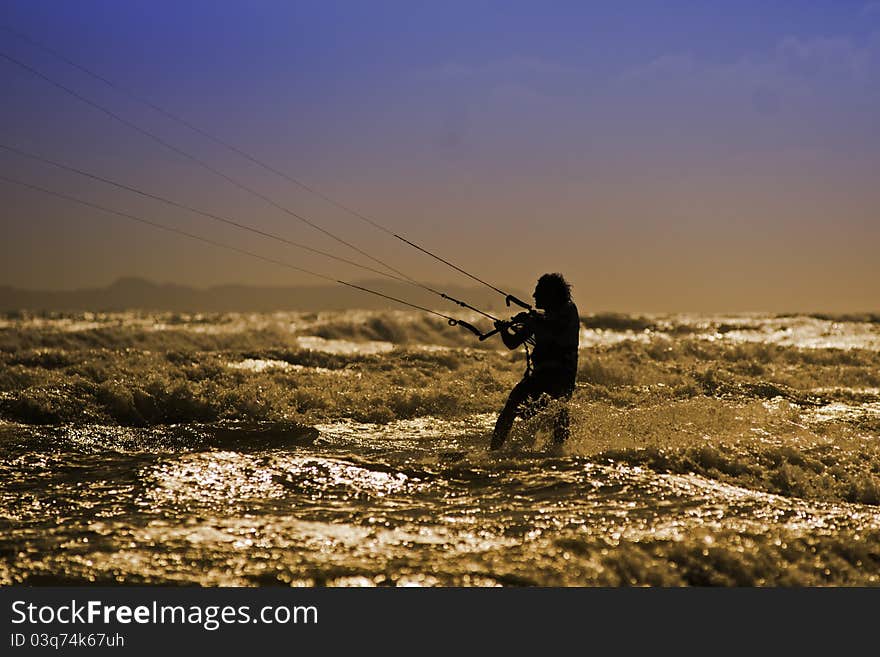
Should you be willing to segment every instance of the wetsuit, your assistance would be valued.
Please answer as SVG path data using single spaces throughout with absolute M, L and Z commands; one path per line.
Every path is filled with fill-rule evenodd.
M 559 308 L 549 309 L 543 314 L 531 313 L 523 315 L 523 325 L 515 331 L 503 330 L 501 336 L 508 349 L 515 349 L 532 336 L 535 343 L 530 366 L 523 378 L 513 389 L 497 419 L 491 444 L 491 449 L 497 449 L 504 443 L 516 417 L 528 409 L 544 393 L 555 399 L 568 398 L 574 392 L 577 370 L 580 321 L 576 305 L 572 301 Z M 553 432 L 554 442 L 561 443 L 567 439 L 569 432 L 569 416 L 566 408 L 562 408 L 554 420 Z

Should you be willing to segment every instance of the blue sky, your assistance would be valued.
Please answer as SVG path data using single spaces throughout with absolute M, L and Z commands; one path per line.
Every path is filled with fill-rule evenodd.
M 480 274 L 508 286 L 529 289 L 540 272 L 558 269 L 572 279 L 585 307 L 600 310 L 876 310 L 880 145 L 880 2 L 437 2 L 31 2 L 6 2 L 5 23 Z M 0 283 L 32 288 L 101 285 L 123 274 L 197 285 L 232 282 L 280 284 L 320 282 L 174 238 L 2 184 L 9 243 L 18 245 L 0 269 Z M 0 141 L 204 208 L 228 213 L 324 249 L 339 246 L 127 129 L 6 61 L 0 61 L 0 82 L 4 91 Z M 207 142 L 6 32 L 0 32 L 2 50 L 384 257 L 423 280 L 464 282 L 455 274 L 316 199 Z M 333 276 L 360 277 L 360 273 L 216 226 L 0 153 L 0 172 L 235 243 Z

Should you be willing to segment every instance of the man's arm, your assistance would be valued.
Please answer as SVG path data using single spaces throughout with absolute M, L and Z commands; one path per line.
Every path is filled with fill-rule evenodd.
M 503 342 L 508 349 L 512 350 L 517 348 L 525 342 L 534 332 L 534 318 L 528 313 L 521 313 L 513 318 L 512 322 L 496 321 L 496 327 L 500 329 L 500 334 Z M 516 330 L 511 330 L 511 326 L 517 326 Z

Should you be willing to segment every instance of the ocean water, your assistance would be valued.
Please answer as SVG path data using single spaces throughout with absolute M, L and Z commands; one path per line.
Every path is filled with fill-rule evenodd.
M 398 337 L 344 329 L 364 325 L 364 316 L 338 315 L 200 319 L 191 325 L 202 341 L 227 331 L 243 340 L 274 326 L 274 332 L 246 344 L 186 343 L 187 321 L 176 320 L 173 339 L 162 316 L 15 318 L 6 320 L 0 442 L 0 584 L 156 584 L 327 586 L 870 586 L 880 584 L 880 398 L 876 380 L 880 331 L 875 323 L 804 317 L 672 317 L 599 329 L 585 320 L 578 391 L 571 403 L 573 435 L 561 449 L 548 446 L 544 417 L 520 423 L 503 451 L 486 451 L 498 403 L 521 372 L 522 362 L 495 348 L 480 350 L 409 314 L 393 315 Z M 399 340 L 409 321 L 422 341 Z M 163 386 L 145 383 L 163 367 Z M 439 331 L 435 341 L 424 341 L 428 329 Z M 284 353 L 274 346 L 286 334 Z

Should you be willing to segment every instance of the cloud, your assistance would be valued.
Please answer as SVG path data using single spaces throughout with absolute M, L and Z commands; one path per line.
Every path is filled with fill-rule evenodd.
M 865 47 L 858 47 L 848 38 L 817 38 L 805 40 L 794 37 L 786 37 L 778 45 L 775 52 L 776 64 L 795 74 L 805 76 L 840 75 L 855 76 L 864 71 L 869 60 L 869 49 Z
M 871 82 L 880 75 L 880 40 L 872 39 L 862 44 L 843 37 L 800 38 L 789 36 L 779 40 L 773 49 L 760 53 L 751 53 L 733 62 L 717 62 L 701 61 L 689 54 L 666 54 L 640 66 L 625 71 L 617 80 L 618 89 L 632 98 L 653 95 L 654 105 L 668 103 L 687 113 L 688 107 L 736 109 L 748 105 L 761 114 L 771 114 L 796 106 L 800 112 L 815 104 L 859 102 L 870 97 Z
M 869 2 L 862 7 L 860 14 L 866 17 L 880 17 L 880 2 Z
M 540 58 L 512 57 L 468 65 L 448 64 L 429 70 L 422 79 L 424 111 L 417 130 L 430 135 L 432 153 L 445 158 L 474 160 L 487 158 L 533 163 L 538 169 L 563 160 L 570 169 L 600 161 L 608 168 L 655 167 L 657 162 L 667 161 L 671 172 L 677 167 L 697 170 L 707 162 L 732 161 L 740 154 L 757 162 L 760 154 L 782 159 L 788 155 L 873 148 L 878 142 L 874 118 L 880 107 L 880 39 L 785 36 L 770 47 L 726 61 L 711 60 L 690 52 L 668 52 L 621 71 L 614 77 Z

